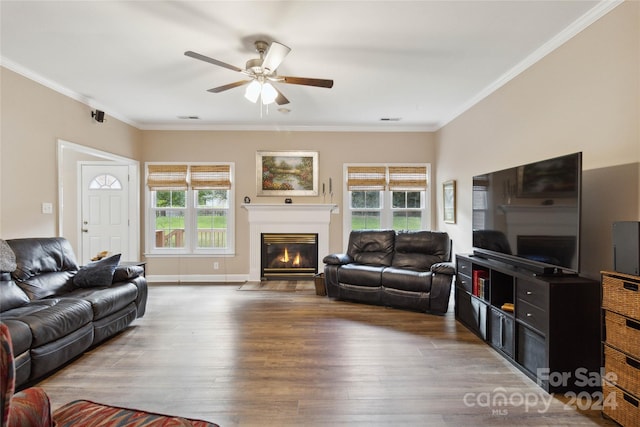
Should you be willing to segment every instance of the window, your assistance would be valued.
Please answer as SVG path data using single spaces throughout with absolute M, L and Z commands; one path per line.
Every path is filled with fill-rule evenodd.
M 148 207 L 147 252 L 154 254 L 228 254 L 234 253 L 233 218 L 234 220 L 232 182 L 233 164 L 148 164 L 147 169 Z
M 472 206 L 472 230 L 480 229 L 484 229 L 491 226 L 487 224 L 488 196 L 488 189 L 489 187 L 488 178 L 485 174 L 474 178 L 473 183 Z
M 427 228 L 428 221 L 427 196 L 427 188 L 428 165 L 345 165 L 345 173 L 346 195 L 345 206 L 349 206 L 345 213 L 345 236 L 352 230 L 371 229 L 417 230 Z
M 108 190 L 118 190 L 122 189 L 122 185 L 118 178 L 110 174 L 101 174 L 94 178 L 89 184 L 89 189 Z

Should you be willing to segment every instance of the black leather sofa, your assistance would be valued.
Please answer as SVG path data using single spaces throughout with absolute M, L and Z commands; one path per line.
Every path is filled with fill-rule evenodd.
M 446 232 L 420 231 L 397 232 L 393 230 L 359 230 L 351 232 L 346 253 L 328 255 L 323 259 L 327 296 L 332 298 L 432 313 L 443 314 L 447 312 L 455 269 L 451 262 L 451 240 Z
M 16 370 L 16 386 L 35 382 L 104 340 L 123 330 L 136 319 L 145 314 L 147 295 L 147 284 L 142 266 L 133 265 L 119 265 L 119 255 L 95 262 L 79 268 L 71 244 L 64 238 L 26 238 L 1 241 L 0 278 L 0 321 L 8 327 L 13 345 Z

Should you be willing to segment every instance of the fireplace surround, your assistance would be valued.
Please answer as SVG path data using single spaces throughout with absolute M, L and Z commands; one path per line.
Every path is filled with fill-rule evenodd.
M 249 233 L 249 263 L 249 281 L 258 281 L 262 280 L 261 271 L 261 260 L 262 233 L 308 233 L 317 234 L 317 268 L 323 267 L 322 258 L 329 253 L 329 227 L 331 219 L 331 213 L 337 206 L 333 204 L 271 204 L 255 203 L 253 204 L 243 204 L 242 207 L 248 211 Z

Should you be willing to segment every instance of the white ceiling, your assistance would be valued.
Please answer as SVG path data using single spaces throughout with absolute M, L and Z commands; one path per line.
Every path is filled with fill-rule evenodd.
M 619 4 L 619 1 L 556 0 L 539 1 L 302 1 L 10 1 L 0 0 L 2 65 L 101 110 L 140 129 L 231 129 L 436 130 Z M 278 69 L 280 75 L 333 79 L 334 87 L 329 89 L 278 83 L 278 87 L 290 101 L 288 113 L 279 112 L 275 105 L 264 108 L 245 100 L 243 86 L 216 95 L 205 90 L 242 79 L 245 75 L 184 56 L 188 49 L 242 68 L 247 60 L 258 56 L 252 45 L 258 37 L 278 41 L 293 49 Z M 197 115 L 198 120 L 178 118 Z M 384 122 L 382 118 L 400 119 Z

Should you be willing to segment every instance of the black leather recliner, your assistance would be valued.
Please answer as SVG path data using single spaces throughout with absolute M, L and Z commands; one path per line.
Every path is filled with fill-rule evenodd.
M 451 262 L 451 241 L 447 233 L 431 231 L 415 231 L 397 232 L 393 230 L 359 230 L 351 232 L 348 246 L 347 253 L 326 255 L 323 260 L 327 295 L 332 298 L 440 314 L 447 312 L 455 269 Z

